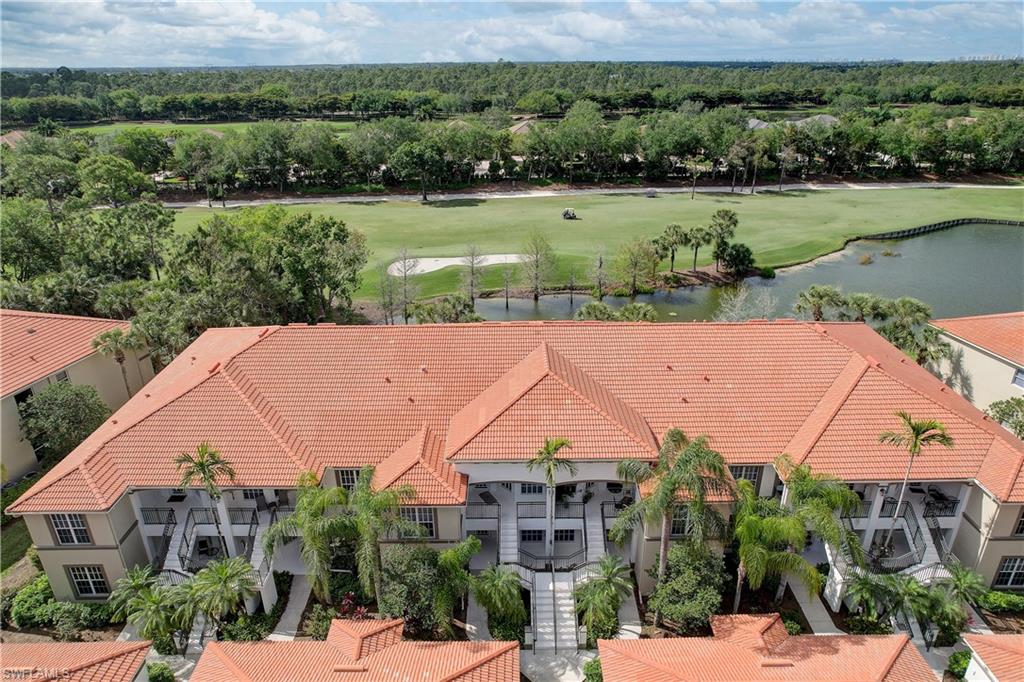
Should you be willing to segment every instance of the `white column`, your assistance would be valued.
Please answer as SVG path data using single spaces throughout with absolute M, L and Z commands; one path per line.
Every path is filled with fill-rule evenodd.
M 225 536 L 226 551 L 229 557 L 235 557 L 242 554 L 237 541 L 232 531 L 230 516 L 227 509 L 226 496 L 222 495 L 217 501 L 215 507 L 215 511 L 220 519 L 221 529 Z
M 545 535 L 545 542 L 548 556 L 554 556 L 554 549 L 553 544 L 555 504 L 555 494 L 556 486 L 546 486 L 546 506 L 547 528 Z
M 135 491 L 129 491 L 128 496 L 136 518 L 139 525 L 143 525 L 142 504 L 139 496 L 135 494 Z M 150 542 L 145 534 L 143 534 L 143 545 L 149 561 L 152 562 L 153 558 L 152 548 L 151 550 Z
M 862 542 L 862 547 L 866 550 L 870 549 L 871 543 L 874 535 L 879 526 L 881 508 L 884 503 L 885 496 L 880 492 L 883 487 L 887 489 L 893 484 L 887 483 L 878 483 L 875 487 L 875 496 L 866 521 L 865 532 L 864 538 Z

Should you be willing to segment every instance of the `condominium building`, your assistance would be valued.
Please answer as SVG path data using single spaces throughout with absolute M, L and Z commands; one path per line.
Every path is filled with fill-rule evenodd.
M 985 315 L 935 320 L 931 322 L 951 348 L 950 356 L 942 359 L 932 367 L 936 374 L 980 409 L 984 410 L 994 401 L 1024 396 L 1024 311 L 1009 313 Z
M 146 349 L 127 353 L 124 375 L 116 361 L 93 350 L 92 341 L 98 334 L 114 329 L 129 330 L 129 324 L 123 321 L 2 309 L 0 313 L 0 424 L 0 460 L 4 465 L 8 479 L 13 481 L 38 468 L 39 463 L 34 444 L 22 433 L 19 406 L 51 383 L 64 381 L 93 386 L 103 401 L 114 411 L 153 377 L 153 367 Z
M 608 528 L 622 509 L 649 492 L 618 476 L 617 464 L 627 458 L 653 462 L 668 430 L 677 427 L 691 437 L 704 436 L 728 463 L 731 477 L 751 480 L 762 496 L 787 496 L 773 463 L 780 454 L 843 479 L 863 498 L 862 507 L 845 522 L 858 533 L 877 571 L 911 573 L 926 583 L 942 575 L 952 547 L 995 586 L 1024 589 L 1024 551 L 977 539 L 993 533 L 1021 534 L 1024 528 L 977 529 L 968 518 L 976 506 L 998 509 L 998 518 L 1019 518 L 1024 498 L 1024 444 L 863 324 L 779 321 L 731 324 L 523 323 L 399 326 L 297 325 L 209 330 L 12 506 L 12 513 L 24 515 L 58 599 L 101 599 L 132 565 L 152 564 L 169 576 L 192 573 L 216 556 L 246 556 L 253 566 L 265 605 L 276 601 L 271 569 L 302 570 L 295 541 L 267 556 L 261 540 L 268 526 L 294 508 L 298 475 L 312 470 L 323 486 L 353 487 L 361 467 L 373 466 L 375 487 L 411 486 L 416 492 L 400 513 L 423 527 L 423 537 L 402 538 L 444 547 L 473 534 L 484 544 L 470 568 L 502 563 L 515 571 L 544 608 L 534 622 L 553 621 L 554 627 L 537 632 L 537 647 L 574 647 L 578 638 L 570 591 L 599 557 L 614 552 L 634 567 L 641 595 L 649 593 L 662 524 L 641 524 L 619 545 L 608 540 Z M 902 448 L 879 443 L 880 432 L 899 428 L 898 410 L 944 423 L 955 446 L 926 448 L 914 460 L 905 504 L 895 508 L 909 456 Z M 199 488 L 180 489 L 174 458 L 206 442 L 232 464 L 237 475 L 216 501 Z M 558 455 L 575 463 L 575 474 L 562 469 L 550 491 L 541 472 L 526 465 L 550 437 L 570 441 Z M 837 608 L 852 570 L 833 548 L 814 542 L 807 556 L 833 563 L 825 598 Z M 873 550 L 896 518 L 895 551 L 884 555 Z M 667 529 L 674 536 L 685 536 L 688 521 L 683 513 Z M 712 502 L 728 516 L 731 499 L 723 495 Z

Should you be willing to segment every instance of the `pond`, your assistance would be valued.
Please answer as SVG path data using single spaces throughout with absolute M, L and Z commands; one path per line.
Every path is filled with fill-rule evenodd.
M 812 284 L 829 284 L 837 286 L 845 293 L 868 292 L 889 298 L 909 295 L 931 305 L 936 318 L 1024 310 L 1024 228 L 1005 225 L 969 224 L 902 240 L 853 242 L 842 251 L 822 258 L 812 263 L 780 271 L 774 280 L 749 279 L 747 283 L 756 288 L 766 288 L 777 302 L 775 316 L 780 317 L 794 316 L 792 309 L 798 293 Z M 593 299 L 585 295 L 578 295 L 559 294 L 543 296 L 538 303 L 528 299 L 511 299 L 507 311 L 503 297 L 477 300 L 476 311 L 488 320 L 537 320 L 570 319 L 577 308 Z M 714 318 L 721 297 L 728 287 L 687 287 L 637 296 L 636 301 L 652 304 L 662 321 L 710 320 Z M 631 300 L 623 297 L 604 297 L 613 308 L 624 305 Z M 860 264 L 863 256 L 871 256 L 871 264 Z M 896 255 L 883 256 L 882 251 L 889 251 Z

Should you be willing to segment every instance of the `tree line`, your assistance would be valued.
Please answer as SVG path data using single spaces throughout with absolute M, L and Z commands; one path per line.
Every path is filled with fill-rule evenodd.
M 51 72 L 2 70 L 0 80 L 7 122 L 30 124 L 43 117 L 65 120 L 92 120 L 98 118 L 235 118 L 288 113 L 311 116 L 340 112 L 429 116 L 437 112 L 478 112 L 492 106 L 538 113 L 551 112 L 551 103 L 563 111 L 580 98 L 595 101 L 610 109 L 672 109 L 685 101 L 699 101 L 710 107 L 741 104 L 773 107 L 830 103 L 853 96 L 871 105 L 932 102 L 946 104 L 971 103 L 999 107 L 1024 105 L 1024 66 L 1020 60 L 921 63 L 808 64 L 804 63 L 728 64 L 644 63 L 528 63 L 389 65 L 337 67 L 100 71 L 59 68 Z

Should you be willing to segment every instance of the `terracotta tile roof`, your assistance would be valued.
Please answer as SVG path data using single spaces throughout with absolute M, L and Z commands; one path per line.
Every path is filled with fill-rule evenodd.
M 464 501 L 466 480 L 448 462 L 480 460 L 527 460 L 548 437 L 568 437 L 574 445 L 564 454 L 579 459 L 654 458 L 659 438 L 674 426 L 691 436 L 705 435 L 730 464 L 768 464 L 783 452 L 852 481 L 899 480 L 908 456 L 897 448 L 877 444 L 878 432 L 897 427 L 896 410 L 944 422 L 957 442 L 953 450 L 929 449 L 915 461 L 915 478 L 942 480 L 976 480 L 1000 500 L 1024 501 L 1024 445 L 863 324 L 781 321 L 735 324 L 523 323 L 399 326 L 293 326 L 209 330 L 10 508 L 13 513 L 107 509 L 128 487 L 174 487 L 179 481 L 172 458 L 207 440 L 235 465 L 239 487 L 291 487 L 301 470 L 380 466 L 379 479 L 412 484 L 424 499 L 452 505 Z
M 760 680 L 859 682 L 916 682 L 933 679 L 930 668 L 906 635 L 876 636 L 837 635 L 833 636 L 789 636 L 778 614 L 758 615 L 716 616 L 712 619 L 713 637 L 692 637 L 646 640 L 599 640 L 599 647 L 604 679 L 608 682 L 664 682 Z
M 445 460 L 443 455 L 444 441 L 429 427 L 425 426 L 397 450 L 386 458 L 375 468 L 373 486 L 380 489 L 395 486 L 410 485 L 416 490 L 416 498 L 409 503 L 427 505 L 456 505 L 466 503 L 467 478 L 459 474 L 451 464 Z
M 1024 682 L 1024 635 L 1020 634 L 979 635 L 973 634 L 967 634 L 964 639 L 975 655 L 994 676 L 1000 682 Z
M 0 395 L 7 396 L 94 353 L 91 342 L 99 334 L 114 328 L 130 329 L 129 323 L 116 320 L 38 313 L 6 309 L 0 309 Z
M 333 621 L 327 641 L 237 642 L 209 642 L 190 678 L 194 682 L 292 682 L 299 679 L 308 682 L 375 682 L 379 680 L 409 680 L 437 682 L 517 682 L 519 678 L 519 650 L 517 642 L 450 641 L 441 642 L 402 641 L 402 623 L 402 619 L 391 621 Z
M 934 320 L 930 323 L 945 332 L 972 345 L 982 348 L 1015 364 L 1024 369 L 1024 311 L 1006 313 Z
M 0 667 L 4 679 L 65 680 L 72 682 L 132 682 L 144 662 L 151 643 L 147 641 L 108 641 L 108 642 L 0 644 Z

